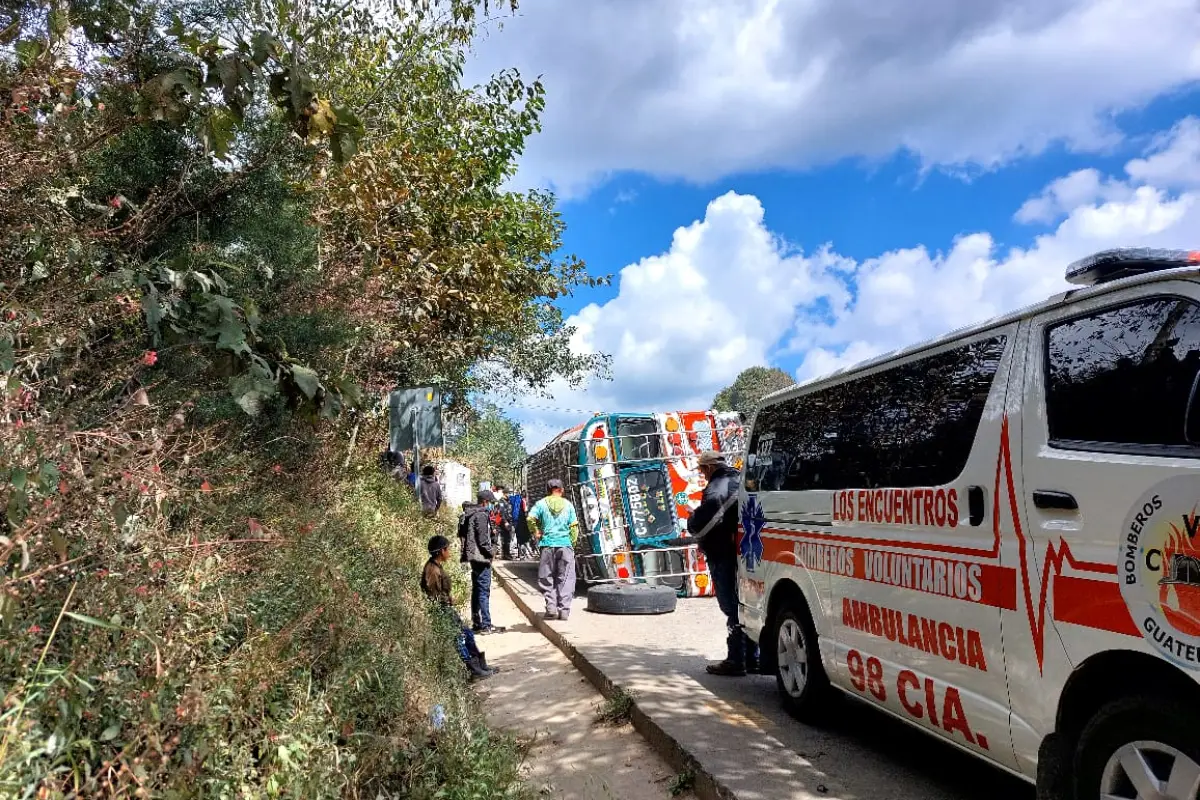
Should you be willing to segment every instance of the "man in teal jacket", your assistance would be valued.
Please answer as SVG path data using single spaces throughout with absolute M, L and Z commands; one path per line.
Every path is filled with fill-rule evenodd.
M 543 593 L 545 602 L 544 619 L 568 620 L 575 586 L 575 567 L 574 546 L 578 536 L 579 527 L 575 510 L 565 496 L 561 480 L 553 479 L 548 482 L 549 495 L 538 501 L 528 513 L 528 523 L 535 542 L 540 549 L 539 586 Z

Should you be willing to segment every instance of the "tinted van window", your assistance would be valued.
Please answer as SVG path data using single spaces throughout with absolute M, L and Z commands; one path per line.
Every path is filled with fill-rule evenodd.
M 1200 364 L 1200 307 L 1188 300 L 1164 297 L 1108 309 L 1050 327 L 1047 334 L 1047 415 L 1051 444 L 1102 443 L 1147 446 L 1180 446 L 1190 444 L 1185 427 L 1187 404 Z
M 748 486 L 758 491 L 833 490 L 851 488 L 935 486 L 953 482 L 964 468 L 1005 347 L 1006 337 L 997 335 L 779 403 L 760 410 L 749 451 L 754 455 Z

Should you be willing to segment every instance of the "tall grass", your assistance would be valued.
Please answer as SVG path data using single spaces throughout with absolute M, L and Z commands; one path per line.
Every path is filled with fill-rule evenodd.
M 525 791 L 517 779 L 522 750 L 514 739 L 488 730 L 453 646 L 454 632 L 430 612 L 418 586 L 428 536 L 449 526 L 449 520 L 426 520 L 414 511 L 407 488 L 362 465 L 330 491 L 232 492 L 225 502 L 252 506 L 277 543 L 202 547 L 145 546 L 134 555 L 113 553 L 109 567 L 59 581 L 72 596 L 67 607 L 0 639 L 0 678 L 6 694 L 1 719 L 0 797 L 325 798 L 521 798 Z

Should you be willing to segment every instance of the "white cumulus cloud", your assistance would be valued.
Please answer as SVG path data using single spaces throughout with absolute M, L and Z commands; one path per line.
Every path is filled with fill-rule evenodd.
M 560 0 L 522 0 L 520 13 L 480 40 L 469 73 L 475 79 L 510 65 L 543 80 L 549 93 L 544 132 L 530 142 L 518 182 L 551 185 L 565 194 L 584 192 L 614 172 L 626 170 L 702 182 L 739 172 L 772 168 L 802 168 L 847 157 L 878 158 L 906 149 L 927 165 L 991 168 L 1059 141 L 1076 150 L 1102 150 L 1120 139 L 1113 112 L 1133 108 L 1200 79 L 1200 8 L 1194 0 L 894 0 L 611 0 L 585 3 Z M 1143 176 L 1171 165 L 1147 162 Z
M 788 245 L 765 226 L 763 205 L 754 196 L 730 192 L 710 202 L 704 218 L 676 230 L 669 248 L 622 269 L 616 298 L 588 305 L 569 320 L 577 329 L 574 345 L 579 351 L 612 353 L 614 380 L 574 390 L 564 386 L 551 386 L 552 399 L 520 400 L 512 412 L 523 424 L 530 449 L 593 412 L 702 408 L 745 367 L 777 361 L 785 354 L 799 359 L 798 377 L 803 380 L 1034 303 L 1065 287 L 1064 270 L 1071 261 L 1096 251 L 1119 246 L 1197 247 L 1200 243 L 1200 187 L 1174 190 L 1140 182 L 1148 164 L 1185 164 L 1195 145 L 1191 123 L 1179 125 L 1144 158 L 1129 162 L 1124 179 L 1095 175 L 1074 195 L 1070 182 L 1055 181 L 1041 194 L 1065 209 L 1058 224 L 1027 247 L 1002 249 L 986 231 L 960 236 L 943 252 L 922 246 L 893 250 L 858 263 L 824 248 L 805 254 Z M 1183 173 L 1173 167 L 1158 173 L 1170 183 Z
M 1126 165 L 1126 171 L 1132 179 L 1165 187 L 1200 187 L 1200 118 L 1189 117 L 1179 122 L 1170 132 L 1158 139 L 1148 155 L 1144 158 L 1133 160 Z

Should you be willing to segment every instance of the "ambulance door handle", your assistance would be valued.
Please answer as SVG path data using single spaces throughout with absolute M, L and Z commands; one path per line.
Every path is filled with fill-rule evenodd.
M 983 521 L 985 513 L 984 498 L 984 492 L 981 486 L 974 485 L 967 487 L 969 519 L 970 526 L 979 526 Z
M 1038 508 L 1043 509 L 1066 510 L 1078 510 L 1078 503 L 1072 494 L 1064 492 L 1043 490 L 1035 490 L 1033 494 L 1034 505 Z

